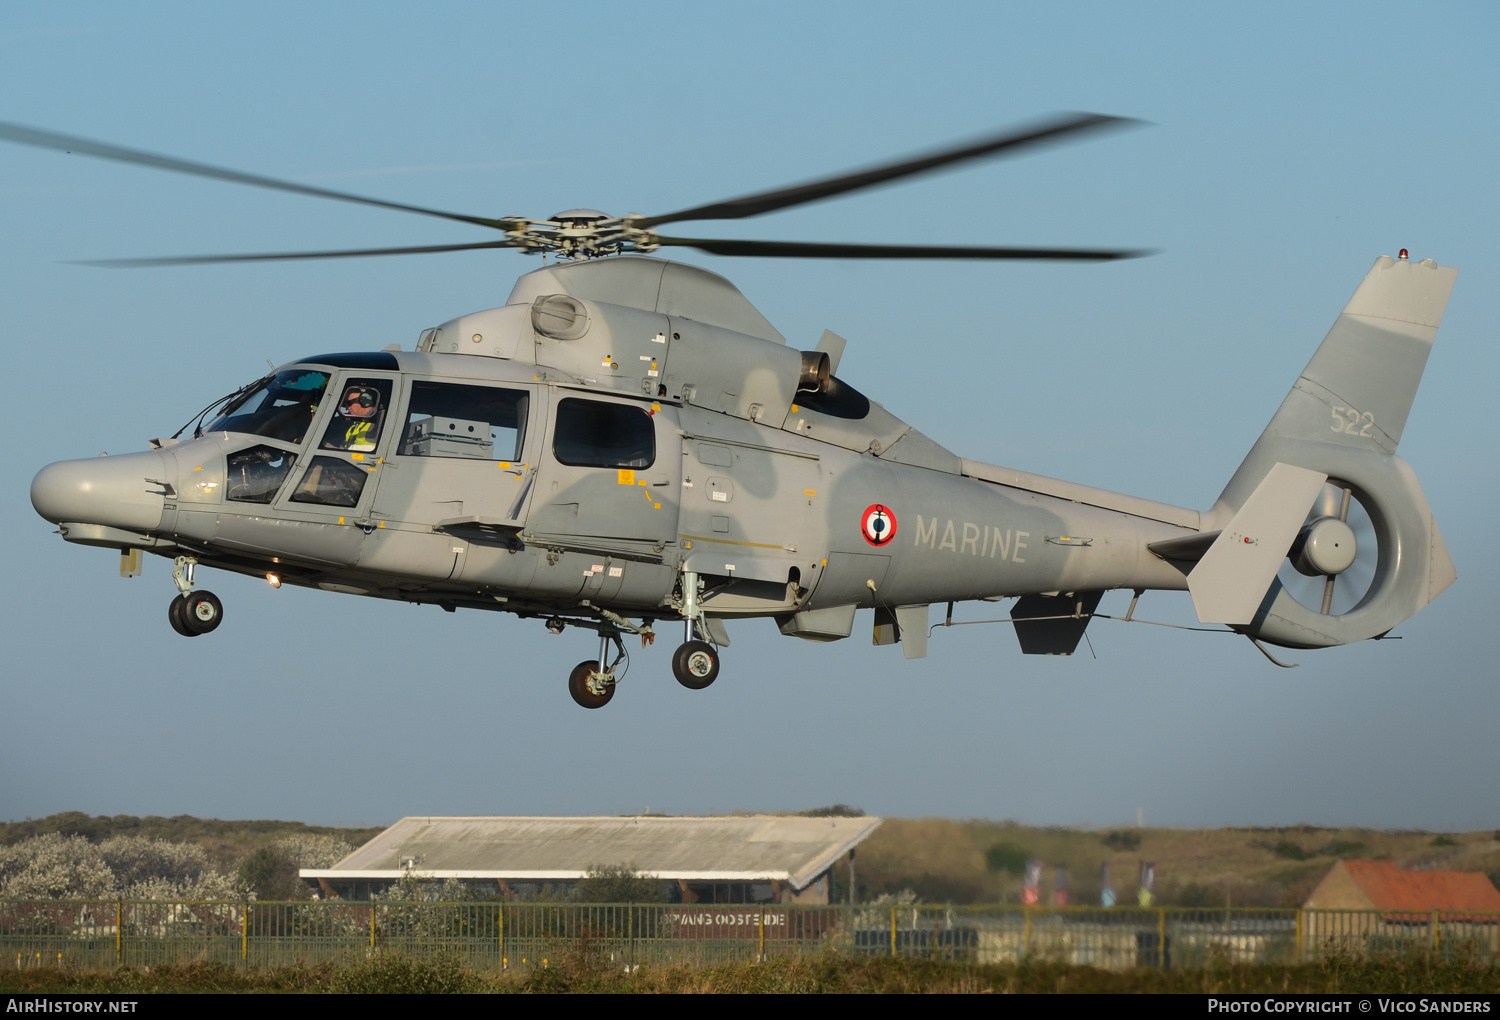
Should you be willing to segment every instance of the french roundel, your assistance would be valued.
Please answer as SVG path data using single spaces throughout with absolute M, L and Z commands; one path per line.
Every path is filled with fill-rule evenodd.
M 876 504 L 867 508 L 863 515 L 861 526 L 863 536 L 871 545 L 880 546 L 888 544 L 895 536 L 897 529 L 897 521 L 893 512 L 887 506 Z

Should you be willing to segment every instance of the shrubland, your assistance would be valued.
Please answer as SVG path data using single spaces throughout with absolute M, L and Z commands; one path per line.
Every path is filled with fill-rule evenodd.
M 1141 862 L 1156 865 L 1155 903 L 1191 907 L 1298 905 L 1340 857 L 1390 858 L 1405 867 L 1485 871 L 1500 885 L 1500 832 L 1441 833 L 1320 827 L 1185 829 L 1118 827 L 1099 829 L 1026 826 L 1012 821 L 888 818 L 857 850 L 855 877 L 859 901 L 944 903 L 1019 902 L 1026 859 L 1043 861 L 1042 902 L 1050 904 L 1063 865 L 1072 904 L 1098 904 L 1101 891 L 1101 865 L 1109 863 L 1112 883 L 1121 904 L 1135 901 Z M 295 874 L 302 867 L 329 867 L 381 828 L 336 828 L 292 822 L 89 815 L 71 811 L 41 819 L 0 824 L 0 899 L 103 898 L 299 898 L 311 893 Z M 557 890 L 557 899 L 656 902 L 665 896 L 665 887 L 626 868 L 600 869 L 572 891 Z M 848 900 L 848 859 L 835 866 L 833 900 Z M 860 817 L 861 809 L 839 803 L 797 815 Z M 426 893 L 458 894 L 464 889 L 454 886 Z
M 1315 962 L 1280 965 L 1218 964 L 1192 969 L 1110 971 L 1041 961 L 985 965 L 926 958 L 846 957 L 828 954 L 711 964 L 641 965 L 629 968 L 605 964 L 581 947 L 561 952 L 549 967 L 482 972 L 451 958 L 418 959 L 391 952 L 341 968 L 331 964 L 250 970 L 210 963 L 90 972 L 51 968 L 0 972 L 0 993 L 130 994 L 232 992 L 467 993 L 1181 993 L 1191 994 L 1296 993 L 1436 993 L 1495 994 L 1500 991 L 1500 969 L 1469 960 L 1386 960 L 1333 956 Z

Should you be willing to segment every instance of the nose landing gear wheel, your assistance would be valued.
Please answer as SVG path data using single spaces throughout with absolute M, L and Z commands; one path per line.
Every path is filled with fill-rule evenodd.
M 217 628 L 222 621 L 223 610 L 221 602 L 213 593 L 206 591 L 194 591 L 177 600 L 183 604 L 177 611 L 185 628 L 194 636 L 211 632 Z
M 601 708 L 612 699 L 615 689 L 614 683 L 603 685 L 603 694 L 595 693 L 589 686 L 590 679 L 599 669 L 598 660 L 587 660 L 576 666 L 569 676 L 568 684 L 569 692 L 577 704 L 585 708 L 594 709 Z
M 189 629 L 181 613 L 186 606 L 186 599 L 180 595 L 172 598 L 168 608 L 168 617 L 173 630 L 185 637 L 197 636 L 197 632 Z
M 694 640 L 686 642 L 675 651 L 672 662 L 673 673 L 680 684 L 692 690 L 701 690 L 711 685 L 717 677 L 719 670 L 719 658 L 715 649 L 706 642 Z

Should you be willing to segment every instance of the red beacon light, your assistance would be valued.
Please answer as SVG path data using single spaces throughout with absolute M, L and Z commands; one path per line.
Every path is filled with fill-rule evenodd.
M 1398 255 L 1398 259 L 1402 261 L 1407 261 L 1409 258 L 1409 251 L 1405 248 L 1400 248 Z

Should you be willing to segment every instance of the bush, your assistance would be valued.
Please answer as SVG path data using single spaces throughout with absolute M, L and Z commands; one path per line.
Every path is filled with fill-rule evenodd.
M 1445 835 L 1438 835 L 1431 841 L 1430 845 L 1434 847 L 1455 847 L 1461 844 Z
M 63 836 L 55 833 L 38 836 L 0 850 L 0 898 L 20 900 L 64 899 L 95 899 L 111 896 L 117 888 L 115 877 L 97 847 L 81 836 Z
M 237 877 L 259 900 L 276 901 L 299 898 L 304 888 L 299 878 L 297 865 L 285 851 L 276 846 L 260 847 L 242 859 L 237 869 Z
M 1030 856 L 1024 848 L 1012 842 L 996 842 L 985 853 L 986 868 L 993 873 L 1003 872 L 1018 876 L 1024 873 L 1028 857 Z
M 206 852 L 200 846 L 137 836 L 115 836 L 96 844 L 82 836 L 51 833 L 26 839 L 9 846 L 0 846 L 0 899 L 34 900 L 49 899 L 239 899 L 246 891 L 235 880 L 214 870 Z
M 1223 906 L 1226 901 L 1225 890 L 1196 882 L 1190 882 L 1182 887 L 1172 898 L 1176 906 L 1192 908 L 1210 908 Z
M 332 992 L 359 994 L 452 994 L 473 993 L 483 989 L 483 981 L 467 970 L 455 957 L 441 956 L 429 959 L 416 959 L 393 953 L 388 953 L 343 968 L 335 975 L 329 987 Z
M 1318 849 L 1317 854 L 1321 856 L 1337 857 L 1341 858 L 1354 856 L 1365 849 L 1365 843 L 1335 839 Z
M 119 887 L 125 889 L 147 882 L 161 882 L 177 885 L 196 883 L 213 869 L 207 852 L 200 845 L 134 836 L 115 836 L 98 843 L 99 853 L 114 875 Z
M 272 845 L 284 853 L 297 868 L 331 869 L 355 849 L 350 843 L 336 836 L 306 833 L 289 836 L 276 840 Z
M 1139 832 L 1125 830 L 1110 831 L 1100 839 L 1110 849 L 1123 852 L 1137 850 L 1141 846 L 1142 836 Z
M 653 876 L 641 874 L 631 866 L 614 866 L 596 865 L 589 868 L 577 887 L 573 897 L 577 902 L 598 904 L 611 903 L 664 903 L 669 901 L 669 886 L 667 882 Z
M 796 813 L 798 817 L 831 817 L 856 818 L 865 816 L 865 810 L 839 802 L 825 807 L 816 808 Z

